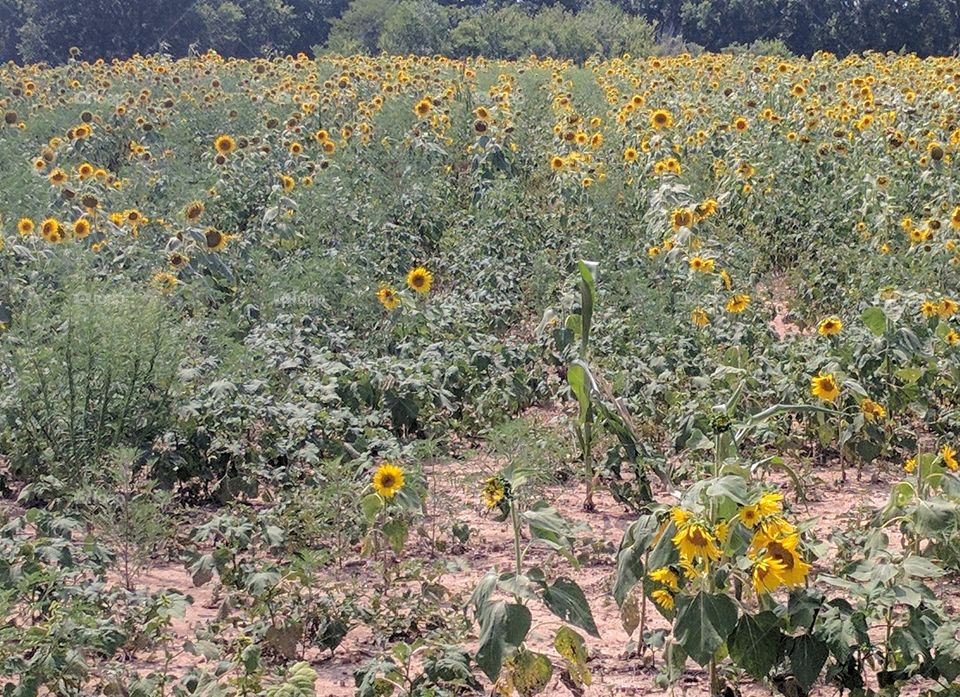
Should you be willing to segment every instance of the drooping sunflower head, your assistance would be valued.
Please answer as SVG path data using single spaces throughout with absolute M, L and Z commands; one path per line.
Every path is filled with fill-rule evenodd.
M 188 221 L 193 222 L 197 221 L 203 215 L 205 208 L 204 203 L 200 201 L 193 201 L 187 205 L 184 211 L 184 215 Z
M 937 312 L 938 316 L 943 319 L 948 319 L 957 313 L 958 309 L 958 303 L 952 299 L 944 298 L 938 303 Z
M 234 151 L 237 145 L 235 140 L 231 135 L 222 134 L 214 140 L 214 150 L 221 155 L 228 155 Z
M 206 250 L 213 252 L 218 252 L 224 249 L 228 241 L 228 236 L 215 228 L 209 227 L 204 232 Z
M 842 328 L 842 323 L 840 319 L 836 317 L 829 317 L 822 320 L 818 325 L 818 333 L 822 336 L 829 336 L 838 334 Z
M 377 292 L 377 296 L 378 300 L 384 308 L 390 311 L 394 310 L 400 303 L 400 297 L 396 290 L 385 284 L 380 286 Z
M 694 214 L 691 209 L 684 207 L 678 207 L 671 213 L 671 224 L 674 230 L 676 231 L 684 227 L 690 228 L 694 223 Z
M 745 294 L 735 294 L 728 299 L 725 308 L 727 312 L 734 314 L 740 313 L 746 310 L 750 302 L 750 296 Z
M 758 595 L 768 594 L 778 589 L 782 584 L 781 573 L 785 570 L 783 564 L 780 560 L 770 556 L 763 556 L 755 562 L 752 573 L 752 578 L 754 589 Z
M 433 280 L 433 276 L 431 272 L 424 267 L 420 266 L 413 269 L 408 273 L 406 280 L 408 286 L 414 291 L 420 294 L 424 295 L 430 292 Z
M 816 397 L 824 401 L 831 402 L 835 401 L 840 393 L 839 387 L 834 376 L 829 373 L 821 373 L 811 378 L 811 393 Z
M 155 289 L 164 294 L 170 293 L 178 285 L 179 281 L 176 276 L 168 272 L 164 271 L 155 274 L 151 280 L 151 284 Z
M 384 463 L 377 469 L 372 478 L 372 484 L 375 491 L 381 496 L 386 499 L 392 498 L 403 488 L 405 481 L 404 473 L 401 468 L 390 463 Z
M 702 308 L 698 307 L 691 312 L 691 320 L 693 324 L 700 327 L 704 327 L 710 324 L 710 318 L 706 311 Z
M 871 422 L 886 418 L 886 410 L 882 405 L 870 399 L 864 399 L 860 405 L 861 412 L 866 420 Z
M 510 497 L 510 485 L 508 481 L 501 476 L 497 475 L 488 478 L 485 482 L 481 493 L 481 497 L 487 509 L 492 509 L 499 506 Z
M 169 265 L 175 269 L 184 268 L 189 262 L 189 256 L 179 251 L 174 251 L 169 254 L 168 259 Z

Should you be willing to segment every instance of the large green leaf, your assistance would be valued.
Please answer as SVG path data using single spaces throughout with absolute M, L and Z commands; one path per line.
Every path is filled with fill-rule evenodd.
M 723 594 L 713 595 L 702 591 L 692 598 L 681 600 L 678 604 L 678 612 L 674 627 L 674 635 L 676 640 L 683 648 L 688 656 L 702 666 L 707 664 L 736 627 L 738 614 L 736 606 L 730 598 Z
M 582 425 L 592 421 L 591 397 L 596 390 L 594 379 L 588 366 L 580 360 L 575 360 L 569 366 L 567 372 L 567 381 L 579 405 L 579 412 L 578 421 Z
M 775 614 L 768 610 L 755 616 L 743 615 L 729 639 L 729 654 L 735 663 L 756 679 L 763 679 L 777 662 L 782 634 L 779 627 L 779 621 Z
M 580 289 L 581 293 L 581 338 L 580 357 L 584 360 L 587 356 L 587 351 L 589 344 L 589 337 L 591 329 L 593 309 L 596 301 L 596 287 L 595 276 L 599 267 L 598 263 L 582 260 L 578 266 L 581 277 Z
M 866 327 L 876 336 L 881 336 L 885 333 L 887 324 L 887 319 L 883 310 L 878 307 L 869 307 L 861 314 L 861 319 Z
M 559 578 L 543 592 L 543 599 L 548 608 L 557 616 L 564 621 L 583 629 L 593 636 L 599 637 L 599 633 L 584 593 L 577 583 L 567 578 Z
M 794 676 L 804 689 L 809 689 L 817 679 L 828 657 L 828 646 L 824 641 L 816 637 L 808 635 L 803 635 L 793 639 L 789 654 Z
M 485 605 L 481 613 L 481 633 L 479 639 L 479 646 L 476 656 L 476 663 L 492 682 L 499 676 L 506 654 L 520 646 L 529 631 L 531 624 L 531 614 L 528 608 L 519 604 L 508 604 L 502 601 L 496 601 Z
M 644 576 L 644 566 L 643 559 L 659 528 L 659 522 L 654 514 L 649 514 L 640 518 L 629 527 L 623 537 L 617 557 L 617 573 L 613 590 L 614 598 L 618 605 L 622 605 L 631 589 Z

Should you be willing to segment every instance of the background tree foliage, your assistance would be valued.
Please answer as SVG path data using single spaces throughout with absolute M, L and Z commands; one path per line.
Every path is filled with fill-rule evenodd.
M 114 58 L 160 51 L 176 55 L 213 48 L 223 54 L 237 57 L 316 50 L 342 52 L 442 53 L 458 57 L 481 54 L 497 59 L 533 54 L 581 59 L 597 54 L 668 52 L 674 48 L 779 50 L 807 56 L 820 49 L 843 55 L 871 50 L 915 52 L 922 55 L 955 53 L 960 42 L 960 0 L 522 0 L 518 2 L 471 0 L 134 0 L 0 0 L 0 60 L 58 63 L 69 58 L 71 47 L 78 47 L 83 58 Z

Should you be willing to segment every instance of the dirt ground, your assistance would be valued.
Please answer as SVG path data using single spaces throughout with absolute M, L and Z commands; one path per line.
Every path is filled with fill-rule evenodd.
M 596 511 L 586 512 L 582 510 L 582 485 L 548 487 L 544 495 L 566 518 L 584 526 L 595 550 L 580 569 L 569 568 L 564 561 L 556 568 L 578 580 L 589 601 L 602 638 L 587 637 L 593 683 L 586 695 L 707 695 L 705 672 L 689 661 L 685 678 L 671 690 L 654 686 L 660 656 L 653 656 L 653 664 L 628 653 L 630 638 L 621 625 L 619 610 L 611 595 L 615 564 L 614 554 L 624 531 L 635 517 L 603 490 L 596 495 Z M 439 463 L 432 470 L 456 472 L 456 477 L 438 476 L 431 483 L 434 496 L 444 497 L 458 520 L 469 524 L 472 536 L 464 548 L 443 553 L 453 558 L 462 570 L 443 577 L 440 582 L 452 592 L 466 598 L 480 577 L 492 568 L 512 569 L 512 533 L 508 524 L 495 522 L 481 506 L 478 481 L 499 464 L 480 449 L 467 454 L 463 460 Z M 837 487 L 838 472 L 830 466 L 813 471 L 814 486 L 806 491 L 807 502 L 797 502 L 787 493 L 792 519 L 814 521 L 823 538 L 834 528 L 849 527 L 865 509 L 884 506 L 889 497 L 889 480 L 873 483 L 852 481 L 843 487 Z M 379 653 L 368 630 L 362 627 L 352 630 L 333 655 L 314 656 L 313 666 L 318 673 L 317 694 L 321 697 L 343 697 L 354 694 L 352 672 Z M 151 568 L 139 579 L 139 586 L 152 589 L 177 588 L 195 598 L 186 618 L 174 626 L 178 638 L 189 639 L 216 616 L 218 606 L 210 585 L 194 589 L 187 574 L 181 565 L 167 564 Z M 550 632 L 536 630 L 542 622 L 546 631 L 555 626 L 552 615 L 533 605 L 534 623 L 529 642 L 534 649 L 554 656 Z M 431 556 L 431 550 L 424 540 L 412 539 L 404 554 Z M 740 686 L 744 697 L 774 693 L 767 685 L 748 684 Z M 187 669 L 198 659 L 186 653 L 179 655 L 170 668 L 178 673 Z M 137 659 L 136 668 L 145 672 L 158 669 L 157 656 Z M 345 572 L 364 579 L 374 571 L 366 561 Z M 668 627 L 659 614 L 651 610 L 647 613 L 651 628 Z M 449 526 L 453 520 L 448 512 L 441 517 L 424 523 Z M 546 694 L 570 694 L 556 679 Z M 834 695 L 837 689 L 820 686 L 812 695 Z M 949 601 L 958 607 L 955 589 L 951 589 Z M 921 686 L 910 686 L 903 694 L 916 694 Z M 657 493 L 659 500 L 670 501 L 666 491 Z M 542 552 L 533 552 L 529 561 L 535 562 Z M 817 566 L 824 568 L 831 560 L 821 559 Z

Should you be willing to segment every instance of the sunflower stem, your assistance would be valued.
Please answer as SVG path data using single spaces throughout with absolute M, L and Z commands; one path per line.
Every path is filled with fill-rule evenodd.
M 520 524 L 519 515 L 515 501 L 511 501 L 510 504 L 512 525 L 513 525 L 515 553 L 515 576 L 518 580 L 521 576 L 522 562 Z M 515 600 L 520 604 L 520 597 L 515 595 Z

